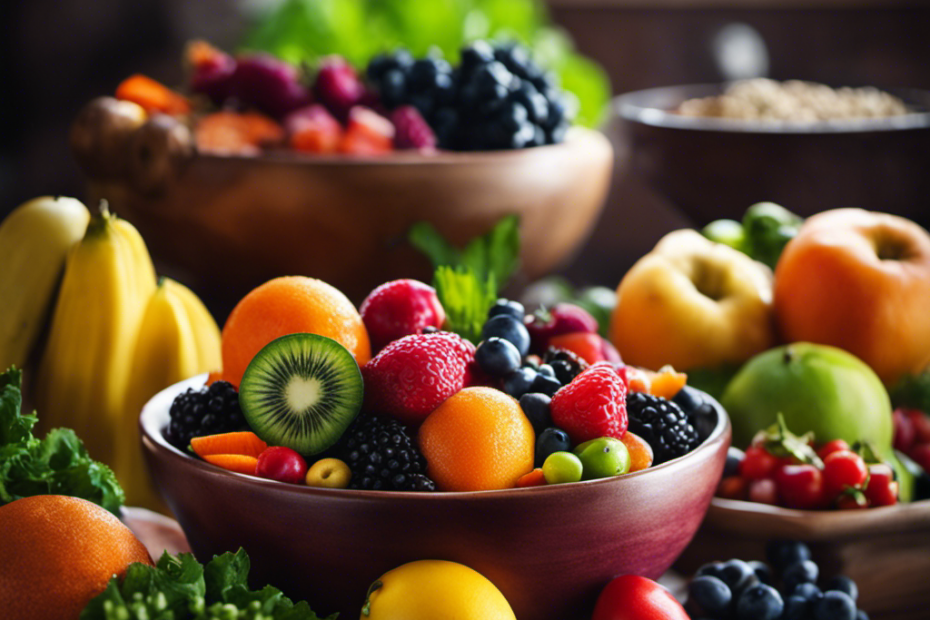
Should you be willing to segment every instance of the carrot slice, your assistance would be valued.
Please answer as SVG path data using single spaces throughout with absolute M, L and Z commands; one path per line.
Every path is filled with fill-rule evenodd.
M 202 458 L 213 455 L 237 455 L 248 456 L 257 458 L 268 446 L 265 442 L 252 432 L 233 432 L 228 433 L 192 438 L 191 447 L 194 452 Z
M 227 470 L 248 475 L 256 475 L 257 463 L 258 461 L 256 457 L 234 454 L 215 454 L 205 456 L 204 460 L 212 464 Z
M 272 119 L 257 113 L 239 113 L 228 111 L 223 111 L 205 116 L 199 121 L 195 130 L 195 139 L 198 149 L 202 151 L 229 154 L 254 155 L 259 154 L 261 145 L 281 142 L 284 138 L 284 129 Z
M 546 482 L 542 468 L 537 468 L 519 478 L 516 487 L 529 487 L 542 486 L 546 484 Z
M 116 89 L 116 99 L 131 101 L 138 104 L 149 113 L 159 112 L 171 115 L 181 115 L 188 114 L 192 108 L 186 98 L 147 76 L 135 74 L 122 82 Z
M 657 374 L 652 377 L 650 388 L 650 394 L 671 400 L 686 384 L 687 378 L 687 374 L 677 372 L 670 367 L 665 367 Z

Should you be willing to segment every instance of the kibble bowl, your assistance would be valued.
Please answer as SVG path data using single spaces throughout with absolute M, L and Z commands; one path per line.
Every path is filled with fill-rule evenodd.
M 704 516 L 722 472 L 732 429 L 725 411 L 711 399 L 717 421 L 708 437 L 691 453 L 650 469 L 620 477 L 563 485 L 496 491 L 429 494 L 321 489 L 287 484 L 228 472 L 187 455 L 170 445 L 163 436 L 173 398 L 188 388 L 204 385 L 203 375 L 160 391 L 144 408 L 140 421 L 143 449 L 153 480 L 181 525 L 196 556 L 203 562 L 218 553 L 245 548 L 251 557 L 253 586 L 275 585 L 295 599 L 306 599 L 320 615 L 339 611 L 345 619 L 358 617 L 368 586 L 383 573 L 411 560 L 438 559 L 460 562 L 482 573 L 500 588 L 520 620 L 572 620 L 589 616 L 599 590 L 615 575 L 634 573 L 658 579 L 691 541 Z
M 804 216 L 839 207 L 855 207 L 899 214 L 930 226 L 930 211 L 926 208 L 930 185 L 930 92 L 914 90 L 891 91 L 902 98 L 914 112 L 895 117 L 814 123 L 780 123 L 685 116 L 674 113 L 680 104 L 689 99 L 718 95 L 725 89 L 725 83 L 663 87 L 627 93 L 614 99 L 609 132 L 622 162 L 621 172 L 642 180 L 701 226 L 717 218 L 741 219 L 747 207 L 759 201 L 774 201 Z

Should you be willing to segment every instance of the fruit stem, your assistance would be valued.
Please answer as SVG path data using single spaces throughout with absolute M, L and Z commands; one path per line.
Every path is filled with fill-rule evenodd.
M 370 616 L 371 600 L 371 595 L 383 586 L 383 582 L 379 580 L 375 580 L 370 587 L 366 595 L 366 599 L 361 611 L 362 615 L 366 617 Z

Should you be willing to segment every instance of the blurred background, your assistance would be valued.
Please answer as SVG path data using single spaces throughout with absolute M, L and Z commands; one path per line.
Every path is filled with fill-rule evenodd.
M 551 0 L 547 1 L 380 0 L 386 14 L 409 21 L 413 30 L 421 20 L 430 33 L 435 15 L 466 10 L 465 30 L 471 27 L 469 5 L 486 5 L 488 14 L 515 15 L 517 35 L 537 36 L 533 30 L 521 31 L 522 21 L 550 21 L 554 25 L 535 41 L 537 49 L 562 45 L 560 31 L 568 35 L 579 52 L 604 67 L 613 95 L 650 87 L 722 81 L 745 77 L 799 78 L 837 85 L 866 85 L 930 89 L 930 1 L 910 0 Z M 269 0 L 93 0 L 7 0 L 2 7 L 3 90 L 0 141 L 0 216 L 30 196 L 53 193 L 84 197 L 82 177 L 67 148 L 68 127 L 80 107 L 92 97 L 111 93 L 121 80 L 133 73 L 143 73 L 173 86 L 183 83 L 182 53 L 187 40 L 201 37 L 232 51 L 268 37 L 266 16 L 282 3 Z M 621 145 L 616 152 L 616 171 L 608 204 L 591 240 L 563 271 L 580 284 L 594 283 L 614 286 L 635 258 L 647 252 L 665 231 L 693 223 L 676 207 L 625 173 L 626 154 Z M 325 17 L 337 21 L 348 0 L 302 0 Z

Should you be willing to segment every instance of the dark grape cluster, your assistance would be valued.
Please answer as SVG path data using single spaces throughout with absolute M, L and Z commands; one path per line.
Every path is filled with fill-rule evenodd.
M 640 436 L 650 444 L 654 452 L 654 463 L 659 464 L 683 455 L 695 448 L 700 440 L 697 432 L 682 409 L 675 403 L 660 397 L 640 392 L 630 392 L 627 397 L 627 411 L 629 418 L 629 430 Z
M 363 415 L 358 417 L 344 434 L 335 448 L 336 456 L 345 462 L 352 472 L 349 488 L 367 490 L 417 491 L 436 491 L 435 483 L 425 475 L 426 461 L 406 427 L 394 419 L 379 416 Z
M 462 49 L 460 65 L 453 69 L 447 61 L 433 57 L 414 59 L 405 49 L 374 57 L 367 68 L 367 78 L 380 95 L 382 104 L 389 109 L 408 104 L 418 109 L 436 134 L 440 147 L 455 150 L 482 150 L 515 149 L 562 142 L 571 120 L 565 95 L 555 84 L 552 75 L 542 70 L 531 58 L 523 46 L 512 43 L 493 46 L 486 41 L 477 41 Z

